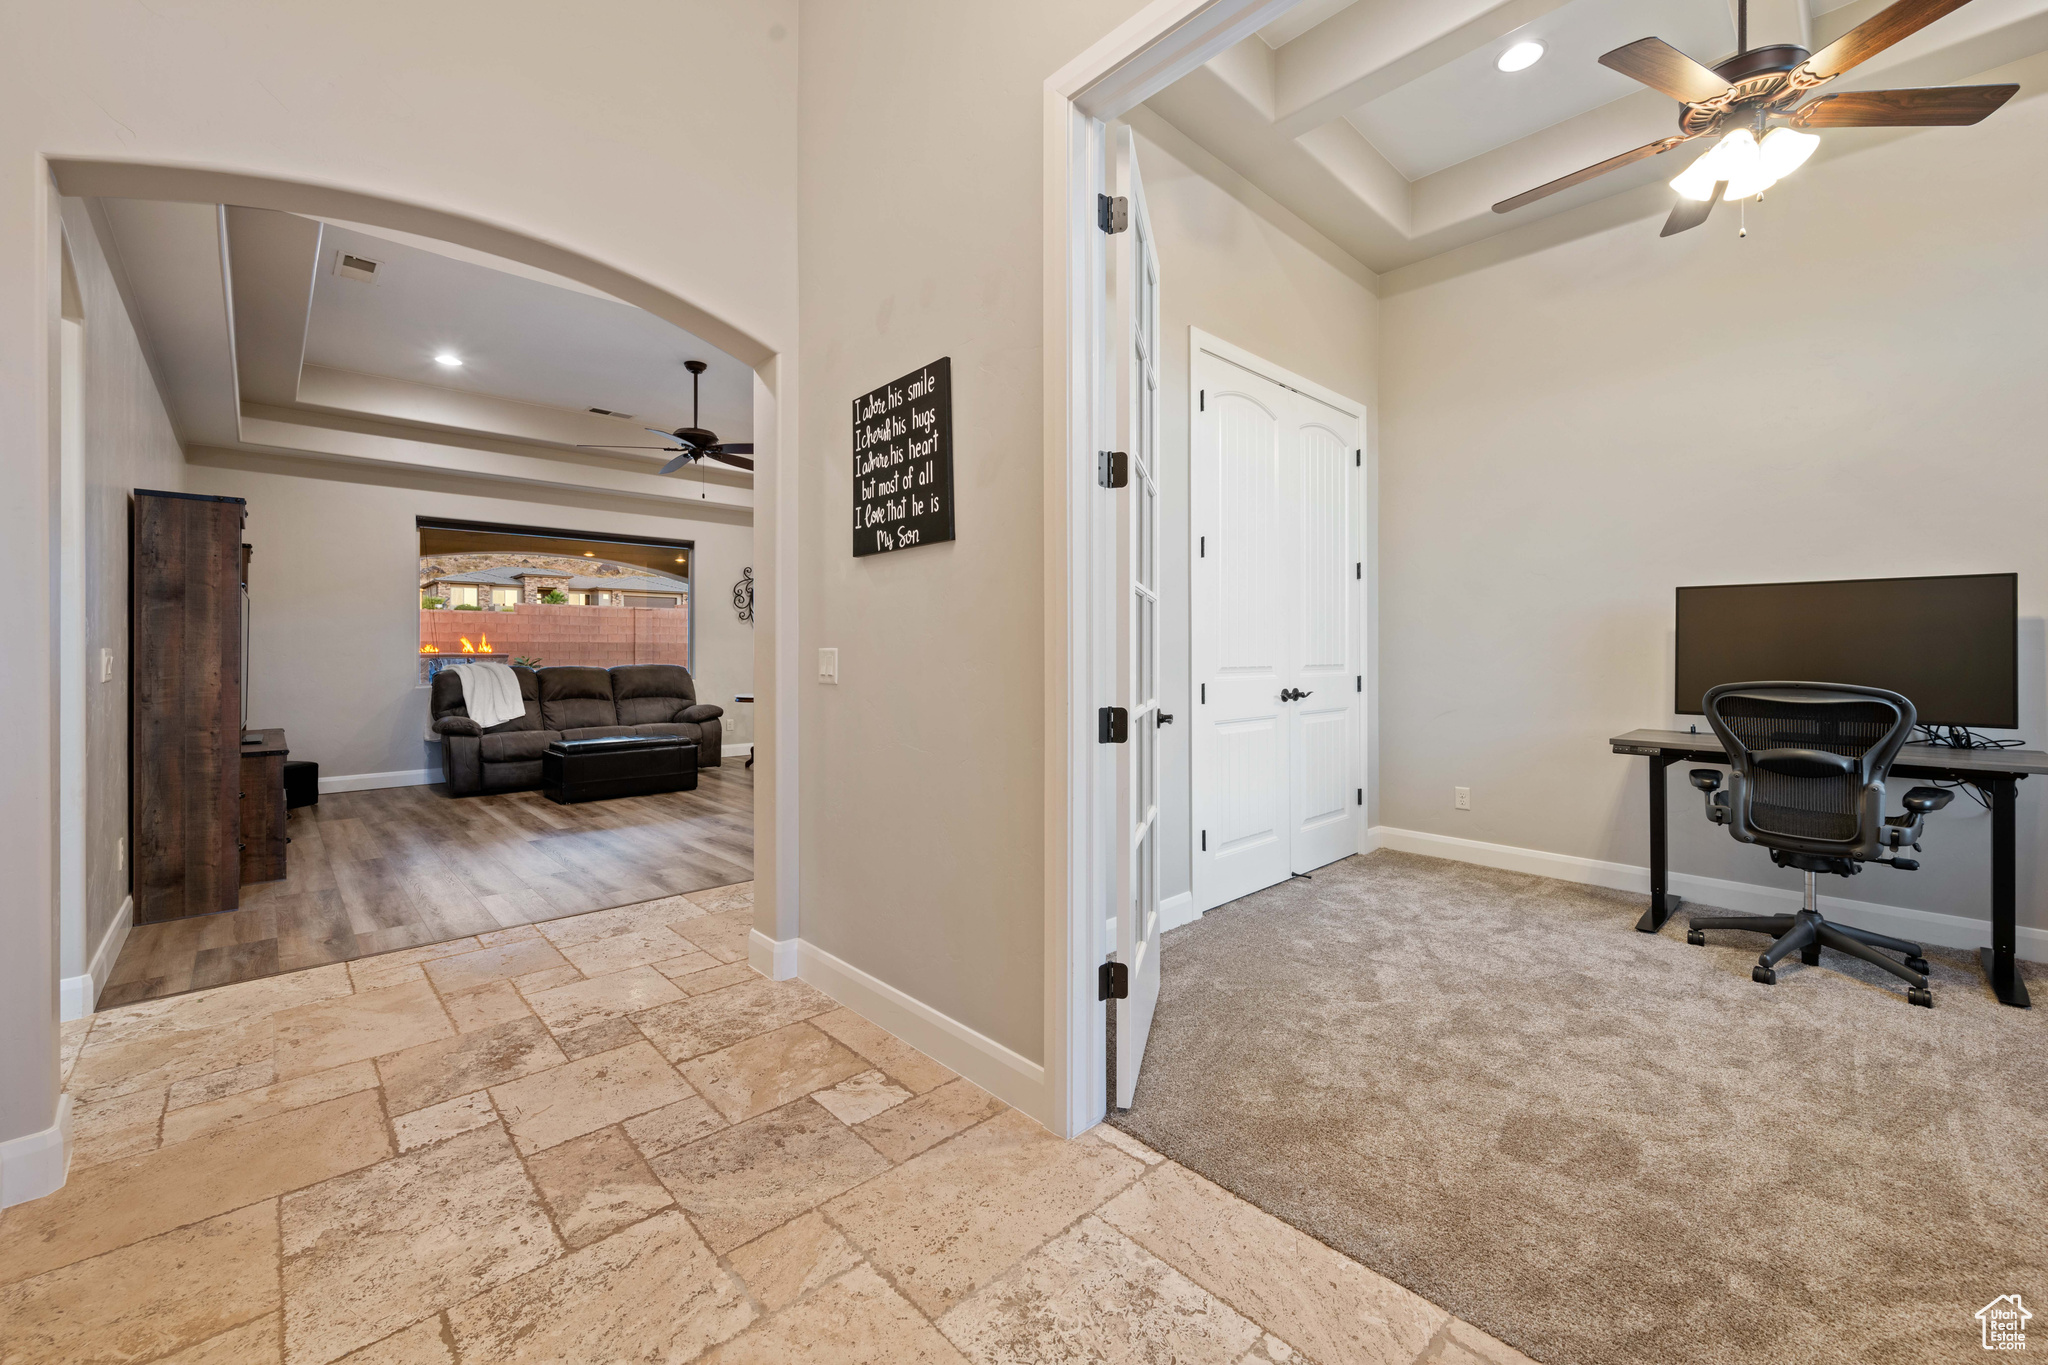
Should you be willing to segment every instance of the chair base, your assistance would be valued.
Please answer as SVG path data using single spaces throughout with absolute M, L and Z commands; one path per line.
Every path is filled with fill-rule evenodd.
M 1776 966 L 1796 951 L 1805 965 L 1818 965 L 1822 947 L 1845 953 L 1879 967 L 1909 984 L 1908 1001 L 1927 1008 L 1933 1005 L 1926 974 L 1929 968 L 1919 944 L 1827 921 L 1817 910 L 1805 909 L 1790 915 L 1691 917 L 1687 942 L 1703 946 L 1706 930 L 1735 930 L 1770 934 L 1775 940 L 1760 956 L 1752 978 L 1761 984 L 1776 984 Z M 1904 962 L 1885 956 L 1885 952 L 1901 954 Z

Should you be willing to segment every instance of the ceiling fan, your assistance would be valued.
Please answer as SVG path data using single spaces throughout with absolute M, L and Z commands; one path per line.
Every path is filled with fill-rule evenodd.
M 1681 102 L 1679 133 L 1623 153 L 1493 205 L 1502 214 L 1697 139 L 1718 136 L 1719 140 L 1671 183 L 1680 197 L 1660 235 L 1669 236 L 1700 225 L 1720 202 L 1757 196 L 1806 160 L 1820 140 L 1806 128 L 1960 126 L 1978 123 L 2017 92 L 2016 84 L 1906 89 L 1809 95 L 1857 65 L 1964 5 L 1969 0 L 1899 0 L 1812 55 L 1795 44 L 1747 48 L 1747 0 L 1738 9 L 1738 54 L 1710 69 L 1654 36 L 1608 51 L 1599 62 Z
M 708 367 L 706 362 L 692 359 L 683 363 L 692 376 L 692 424 L 672 431 L 643 428 L 676 444 L 665 446 L 635 446 L 581 445 L 576 448 L 638 450 L 662 450 L 677 455 L 657 472 L 665 475 L 706 458 L 749 471 L 754 470 L 754 462 L 750 457 L 755 447 L 749 442 L 719 444 L 715 433 L 698 426 L 699 378 Z

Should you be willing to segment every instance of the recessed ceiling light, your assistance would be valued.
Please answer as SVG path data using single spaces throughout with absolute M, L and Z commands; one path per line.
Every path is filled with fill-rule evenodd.
M 1545 49 L 1542 43 L 1531 41 L 1523 41 L 1515 44 L 1506 49 L 1497 60 L 1497 68 L 1504 72 L 1517 72 L 1532 66 L 1544 55 Z
M 445 367 L 458 368 L 462 366 L 464 362 L 459 356 L 449 352 L 438 353 L 434 358 L 436 363 Z

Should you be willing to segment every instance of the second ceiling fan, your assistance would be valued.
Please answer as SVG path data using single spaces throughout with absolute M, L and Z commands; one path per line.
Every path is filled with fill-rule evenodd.
M 1757 196 L 1812 155 L 1819 139 L 1806 128 L 1960 126 L 1978 123 L 2012 97 L 2019 86 L 2010 84 L 1814 94 L 1825 84 L 1968 2 L 1964 0 L 1899 0 L 1814 54 L 1790 43 L 1747 49 L 1747 0 L 1738 6 L 1738 54 L 1709 69 L 1657 37 L 1644 38 L 1604 54 L 1599 63 L 1680 101 L 1679 132 L 1587 167 L 1493 205 L 1494 213 L 1505 213 L 1697 139 L 1718 136 L 1720 140 L 1670 183 L 1680 196 L 1660 235 L 1669 236 L 1700 225 L 1720 202 Z
M 677 455 L 657 472 L 666 475 L 701 460 L 708 459 L 750 471 L 754 469 L 754 462 L 750 457 L 755 449 L 751 442 L 719 443 L 716 433 L 699 426 L 699 378 L 708 367 L 706 362 L 692 359 L 683 363 L 692 376 L 692 423 L 673 431 L 645 428 L 650 433 L 662 436 L 675 444 L 664 446 L 583 445 L 576 448 L 627 450 L 661 450 Z

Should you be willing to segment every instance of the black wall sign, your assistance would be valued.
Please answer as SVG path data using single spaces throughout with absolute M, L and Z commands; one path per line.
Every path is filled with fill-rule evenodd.
M 942 358 L 853 401 L 853 554 L 857 557 L 954 539 L 950 358 Z

